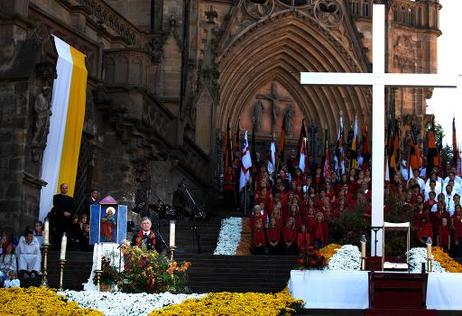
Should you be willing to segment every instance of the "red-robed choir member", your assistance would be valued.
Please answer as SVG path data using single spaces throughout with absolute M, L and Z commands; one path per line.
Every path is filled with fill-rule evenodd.
M 460 205 L 456 205 L 455 210 L 455 212 L 452 219 L 452 224 L 454 228 L 454 243 L 456 247 L 456 254 L 458 257 L 462 256 L 462 208 Z
M 293 217 L 289 217 L 283 230 L 283 236 L 286 254 L 296 254 L 297 250 L 296 248 L 296 244 L 297 232 L 295 226 L 295 220 Z
M 316 215 L 316 226 L 314 236 L 314 244 L 317 249 L 321 248 L 327 244 L 328 238 L 328 226 L 326 222 L 324 221 L 324 217 L 323 213 L 319 212 Z
M 428 238 L 432 238 L 433 236 L 432 223 L 428 222 L 426 217 L 421 217 L 420 220 L 420 224 L 417 228 L 416 232 L 418 241 L 423 245 L 425 245 Z
M 267 231 L 267 236 L 269 247 L 270 254 L 276 254 L 280 253 L 281 245 L 281 230 L 279 226 L 275 217 L 272 217 L 270 222 L 270 226 L 268 230 Z
M 441 222 L 441 226 L 439 228 L 437 238 L 437 245 L 442 248 L 445 252 L 449 252 L 450 250 L 450 243 L 451 245 L 450 237 L 451 231 L 448 225 L 448 221 L 447 218 L 442 218 Z
M 298 234 L 297 237 L 297 241 L 298 251 L 299 255 L 302 255 L 307 250 L 310 245 L 311 247 L 311 238 L 310 234 L 306 231 L 306 229 L 305 225 L 301 225 L 301 230 Z
M 263 254 L 265 249 L 266 243 L 265 233 L 263 229 L 263 223 L 261 219 L 259 219 L 261 218 L 257 219 L 255 224 L 255 228 L 252 233 L 252 239 L 253 253 L 256 254 Z

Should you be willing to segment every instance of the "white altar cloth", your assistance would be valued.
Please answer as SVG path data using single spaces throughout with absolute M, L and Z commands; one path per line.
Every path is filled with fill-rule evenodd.
M 310 309 L 367 309 L 369 305 L 368 290 L 368 273 L 363 271 L 335 271 L 313 270 L 292 270 L 288 286 L 290 292 L 293 297 L 304 301 L 304 308 Z
M 337 271 L 307 270 L 303 271 L 297 270 L 292 270 L 288 286 L 290 292 L 293 297 L 304 301 L 304 308 L 311 309 L 366 309 L 369 307 L 368 284 L 368 271 Z M 462 289 L 462 273 L 429 273 L 427 289 L 427 308 L 438 310 L 462 310 L 462 295 L 460 295 L 460 289 Z

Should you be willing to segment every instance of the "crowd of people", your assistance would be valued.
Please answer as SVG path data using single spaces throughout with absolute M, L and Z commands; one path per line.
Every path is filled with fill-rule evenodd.
M 371 213 L 371 171 L 367 166 L 352 168 L 346 173 L 340 176 L 333 171 L 326 175 L 321 167 L 314 168 L 314 173 L 303 173 L 298 167 L 298 162 L 282 164 L 277 173 L 269 174 L 266 164 L 260 164 L 254 172 L 251 186 L 253 191 L 253 211 L 251 216 L 252 252 L 256 254 L 303 254 L 310 246 L 320 248 L 331 242 L 335 242 L 330 231 L 330 224 L 338 218 L 349 212 L 356 212 L 360 209 L 361 214 L 369 224 Z M 455 256 L 462 256 L 462 208 L 460 204 L 460 197 L 462 193 L 462 180 L 454 168 L 448 168 L 447 175 L 442 175 L 438 168 L 434 168 L 426 178 L 421 170 L 414 170 L 410 176 L 408 168 L 395 171 L 391 181 L 385 181 L 385 221 L 390 207 L 387 203 L 393 198 L 404 214 L 409 214 L 405 220 L 410 221 L 413 235 L 413 245 L 424 245 L 431 240 L 433 245 L 438 245 Z
M 2 231 L 0 239 L 0 286 L 9 287 L 20 287 L 20 279 L 35 278 L 41 276 L 41 267 L 42 255 L 41 251 L 44 241 L 44 226 L 42 221 L 36 220 L 32 228 L 28 226 L 21 236 L 15 236 L 12 232 Z M 68 195 L 68 185 L 64 183 L 60 187 L 60 193 L 53 196 L 53 207 L 45 219 L 49 221 L 50 225 L 50 239 L 51 247 L 55 249 L 60 249 L 62 235 L 66 232 L 70 250 L 77 250 L 89 251 L 92 249 L 89 243 L 89 205 L 98 203 L 99 194 L 97 190 L 92 190 L 86 203 L 88 207 L 79 214 L 75 209 L 74 199 Z

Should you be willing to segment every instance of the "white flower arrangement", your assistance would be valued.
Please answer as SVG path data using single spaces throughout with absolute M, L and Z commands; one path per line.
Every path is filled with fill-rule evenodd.
M 360 270 L 361 254 L 358 247 L 353 245 L 344 245 L 332 256 L 325 270 L 336 271 L 349 271 Z
M 409 272 L 414 273 L 420 273 L 421 271 L 422 263 L 425 263 L 426 267 L 427 271 L 428 270 L 427 263 L 427 249 L 422 247 L 417 247 L 409 250 Z M 436 272 L 445 273 L 446 271 L 437 260 L 432 259 L 432 272 Z
M 154 310 L 162 308 L 169 305 L 179 304 L 188 299 L 195 299 L 204 297 L 207 294 L 174 294 L 167 292 L 159 294 L 154 294 L 140 293 L 132 294 L 117 292 L 78 291 L 73 291 L 67 290 L 58 294 L 65 296 L 71 301 L 78 303 L 82 308 L 90 308 L 98 310 L 102 312 L 107 316 L 143 316 L 148 314 Z
M 242 218 L 238 217 L 230 217 L 225 219 L 222 219 L 220 232 L 216 248 L 213 255 L 235 255 L 240 242 L 242 229 Z

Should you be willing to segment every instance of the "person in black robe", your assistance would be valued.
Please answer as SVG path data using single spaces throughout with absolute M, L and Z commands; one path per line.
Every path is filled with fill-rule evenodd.
M 74 213 L 75 209 L 75 205 L 73 197 L 67 195 L 68 189 L 68 185 L 64 183 L 60 185 L 60 193 L 53 196 L 53 207 L 52 211 L 53 221 L 55 227 L 52 230 L 54 234 L 53 238 L 54 240 L 53 244 L 57 247 L 60 245 L 60 240 L 64 232 L 70 232 L 72 224 L 72 220 Z

